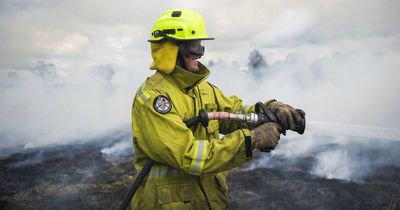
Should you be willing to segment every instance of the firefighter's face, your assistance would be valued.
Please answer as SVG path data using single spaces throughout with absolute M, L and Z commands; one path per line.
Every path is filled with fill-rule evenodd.
M 197 61 L 200 57 L 201 56 L 191 54 L 187 56 L 184 56 L 184 59 L 185 65 L 188 71 L 193 72 L 195 73 L 199 71 L 198 61 Z
M 199 72 L 198 61 L 196 61 L 202 57 L 204 53 L 204 46 L 202 46 L 200 41 L 198 41 L 194 40 L 196 41 L 191 41 L 185 42 L 181 45 L 179 50 L 180 50 L 183 55 L 185 63 L 186 69 L 192 72 Z

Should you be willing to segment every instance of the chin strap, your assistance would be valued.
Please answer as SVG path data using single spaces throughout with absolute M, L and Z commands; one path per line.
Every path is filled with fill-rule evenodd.
M 178 50 L 177 61 L 177 65 L 184 69 L 188 69 L 187 68 L 185 64 L 184 58 L 181 52 L 179 51 Z

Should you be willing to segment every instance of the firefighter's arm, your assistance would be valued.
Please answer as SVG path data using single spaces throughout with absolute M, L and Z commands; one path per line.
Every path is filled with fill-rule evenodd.
M 196 139 L 190 129 L 186 127 L 182 119 L 176 111 L 173 104 L 171 110 L 167 113 L 161 114 L 154 108 L 153 103 L 155 96 L 151 96 L 146 102 L 142 103 L 135 102 L 133 113 L 134 121 L 138 129 L 134 130 L 134 135 L 143 137 L 137 139 L 137 146 L 141 148 L 145 154 L 155 161 L 184 171 L 190 174 L 199 175 L 203 173 L 212 173 L 225 171 L 240 165 L 250 159 L 252 150 L 251 145 L 251 135 L 249 129 L 239 129 L 229 134 L 225 135 L 223 139 Z
M 239 97 L 235 96 L 232 96 L 228 97 L 224 95 L 222 91 L 213 85 L 209 83 L 214 93 L 216 102 L 218 107 L 218 111 L 228 112 L 233 113 L 240 113 L 245 114 L 255 110 L 253 106 L 249 106 L 243 105 L 242 101 Z M 219 124 L 220 129 L 220 133 L 225 134 L 231 133 L 232 132 L 238 129 L 245 128 L 249 128 L 249 125 L 247 123 L 238 121 L 220 121 Z

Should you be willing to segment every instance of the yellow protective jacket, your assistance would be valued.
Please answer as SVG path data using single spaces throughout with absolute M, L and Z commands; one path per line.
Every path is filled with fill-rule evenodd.
M 135 168 L 139 171 L 149 158 L 156 162 L 147 178 L 143 182 L 133 198 L 131 203 L 133 209 L 219 209 L 227 209 L 229 205 L 226 179 L 227 171 L 251 159 L 251 145 L 250 132 L 243 123 L 211 120 L 207 128 L 199 124 L 188 129 L 183 122 L 198 115 L 199 109 L 204 109 L 209 112 L 214 111 L 224 111 L 245 113 L 255 108 L 251 106 L 245 111 L 240 99 L 235 96 L 227 97 L 216 87 L 205 81 L 209 74 L 209 70 L 199 63 L 200 72 L 196 74 L 185 70 L 178 66 L 169 74 L 159 71 L 147 79 L 137 92 L 134 99 L 132 110 L 133 141 L 135 150 L 134 161 Z M 161 96 L 171 106 L 166 106 L 164 110 L 160 112 L 157 103 Z M 225 135 L 220 140 L 220 134 Z

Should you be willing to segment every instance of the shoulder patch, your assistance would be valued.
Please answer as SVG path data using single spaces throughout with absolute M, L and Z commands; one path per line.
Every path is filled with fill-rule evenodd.
M 169 99 L 161 94 L 154 99 L 153 106 L 156 111 L 162 114 L 168 113 L 171 110 L 172 106 L 172 105 Z

